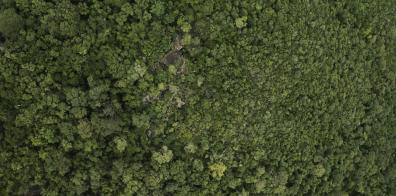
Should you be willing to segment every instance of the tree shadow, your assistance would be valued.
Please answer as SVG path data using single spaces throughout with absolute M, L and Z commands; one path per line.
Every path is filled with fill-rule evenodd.
M 5 43 L 6 39 L 2 32 L 0 32 L 0 44 L 1 44 Z

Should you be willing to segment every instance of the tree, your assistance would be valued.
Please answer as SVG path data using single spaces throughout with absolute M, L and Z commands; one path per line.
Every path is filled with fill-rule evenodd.
M 3 36 L 7 39 L 14 39 L 18 35 L 19 31 L 23 26 L 23 20 L 21 16 L 17 14 L 15 10 L 10 8 L 11 9 L 1 10 L 0 13 L 0 31 Z

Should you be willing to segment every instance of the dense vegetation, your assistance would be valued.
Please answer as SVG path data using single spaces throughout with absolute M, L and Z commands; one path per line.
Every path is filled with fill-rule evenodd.
M 0 0 L 0 195 L 18 195 L 34 192 L 43 195 L 300 195 L 396 195 L 396 0 L 257 0 L 253 1 L 191 0 Z

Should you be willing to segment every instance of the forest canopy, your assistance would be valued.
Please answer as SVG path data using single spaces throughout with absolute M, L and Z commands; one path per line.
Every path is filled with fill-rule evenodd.
M 0 0 L 0 195 L 256 195 L 396 195 L 396 0 L 257 0 L 253 1 L 197 0 Z

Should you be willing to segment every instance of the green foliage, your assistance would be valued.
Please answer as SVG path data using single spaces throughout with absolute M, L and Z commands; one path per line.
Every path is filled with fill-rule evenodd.
M 396 14 L 396 1 L 385 0 L 371 1 L 288 1 L 272 0 L 240 1 L 186 0 L 176 1 L 154 0 L 116 0 L 94 1 L 72 0 L 2 0 L 0 4 L 0 43 L 0 63 L 0 195 L 33 195 L 36 191 L 43 195 L 387 195 L 396 195 L 396 101 Z
M 116 149 L 120 152 L 123 152 L 127 146 L 127 141 L 126 143 L 125 139 L 121 138 L 116 138 L 114 141 L 116 145 Z
M 152 156 L 152 159 L 156 162 L 160 164 L 162 164 L 167 163 L 171 161 L 173 157 L 173 153 L 171 149 L 170 151 L 166 146 L 164 146 L 161 151 L 162 152 L 154 152 Z
M 246 26 L 247 24 L 247 18 L 248 20 L 247 16 L 242 16 L 244 17 L 237 18 L 235 21 L 236 27 L 238 28 L 242 28 Z
M 225 171 L 226 171 L 227 167 L 222 163 L 215 163 L 211 165 L 210 164 L 209 168 L 211 172 L 212 177 L 217 178 L 221 178 L 223 176 Z
M 20 29 L 22 28 L 23 24 L 23 20 L 21 16 L 17 14 L 15 10 L 11 8 L 3 10 L 0 10 L 0 33 L 1 33 L 7 38 L 13 39 L 14 38 L 18 35 Z

